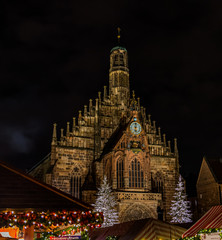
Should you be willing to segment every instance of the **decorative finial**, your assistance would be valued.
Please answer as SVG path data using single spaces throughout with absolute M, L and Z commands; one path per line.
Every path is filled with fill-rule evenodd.
M 132 94 L 134 100 L 135 98 L 135 91 L 133 89 Z
M 77 118 L 73 117 L 73 129 L 72 127 L 73 134 L 76 126 L 76 119 Z
M 118 41 L 118 45 L 120 42 L 120 36 L 121 38 L 120 33 L 121 29 L 118 27 L 117 29 L 118 33 L 117 37 Z
M 177 142 L 177 138 L 174 138 L 174 153 L 178 154 Z
M 70 123 L 68 121 L 67 124 L 66 136 L 69 137 L 70 131 Z
M 104 91 L 103 100 L 105 101 L 107 98 L 107 88 L 108 87 L 104 86 Z
M 57 132 L 56 128 L 57 124 L 55 122 L 53 125 L 53 134 L 52 141 L 52 145 L 56 145 L 57 141 Z

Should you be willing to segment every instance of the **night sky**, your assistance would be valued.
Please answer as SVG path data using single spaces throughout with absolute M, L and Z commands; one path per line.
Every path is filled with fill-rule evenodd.
M 174 137 L 178 138 L 178 145 L 180 157 L 181 172 L 186 179 L 194 181 L 204 155 L 211 156 L 222 156 L 222 40 L 222 1 L 189 0 L 182 1 L 138 1 L 134 0 L 112 1 L 96 0 L 86 1 L 62 0 L 44 1 L 16 1 L 12 2 L 4 0 L 0 8 L 1 22 L 0 55 L 1 61 L 0 68 L 0 159 L 22 169 L 28 169 L 49 153 L 52 133 L 52 124 L 56 122 L 59 128 L 65 128 L 67 121 L 71 121 L 88 102 L 89 98 L 95 99 L 99 91 L 103 91 L 103 86 L 108 85 L 109 55 L 111 48 L 117 45 L 116 35 L 118 26 L 121 30 L 121 45 L 127 48 L 129 57 L 130 80 L 131 90 L 135 90 L 136 96 L 141 98 L 141 103 L 147 110 L 151 117 L 172 142 Z

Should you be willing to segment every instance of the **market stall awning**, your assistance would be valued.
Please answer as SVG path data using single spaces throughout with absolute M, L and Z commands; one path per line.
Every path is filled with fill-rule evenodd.
M 215 206 L 213 207 L 204 215 L 190 228 L 182 235 L 183 238 L 187 237 L 191 237 L 196 235 L 201 229 L 216 228 L 220 228 L 222 225 L 222 205 L 218 205 L 220 206 Z
M 181 227 L 171 224 L 157 220 L 148 218 L 149 219 L 144 219 L 127 222 L 113 225 L 115 226 L 104 228 L 96 229 L 92 231 L 91 231 L 89 235 L 91 240 L 103 240 L 107 238 L 105 237 L 112 236 L 117 236 L 119 240 L 137 240 L 144 239 L 148 240 L 163 239 L 161 240 L 170 239 L 176 239 L 180 238 L 185 229 Z
M 1 161 L 0 162 L 0 211 L 3 211 L 7 209 L 14 209 L 12 210 L 21 209 L 28 209 L 49 210 L 53 209 L 60 210 L 66 209 L 67 210 L 76 210 L 87 211 L 93 208 L 92 206 L 60 190 L 38 180 L 25 173 L 20 170 L 16 169 Z

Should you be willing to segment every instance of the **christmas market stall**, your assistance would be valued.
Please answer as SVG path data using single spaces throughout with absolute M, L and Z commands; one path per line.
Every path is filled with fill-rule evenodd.
M 1 237 L 7 239 L 8 237 L 25 239 L 42 238 L 63 237 L 64 240 L 68 236 L 75 235 L 78 233 L 86 231 L 92 228 L 100 227 L 103 220 L 102 213 L 96 213 L 92 211 L 91 205 L 83 202 L 51 186 L 39 181 L 24 173 L 16 169 L 11 167 L 0 161 L 0 231 Z
M 185 230 L 185 228 L 171 224 L 158 220 L 147 218 L 148 219 L 143 219 L 116 224 L 110 227 L 102 228 L 92 230 L 88 233 L 91 240 L 117 239 L 120 240 L 139 240 L 143 239 L 150 240 L 157 240 L 155 239 L 167 240 L 171 239 L 171 240 L 180 238 L 182 234 Z
M 218 205 L 213 207 L 204 215 L 192 226 L 185 232 L 183 233 L 182 238 L 188 240 L 196 240 L 201 239 L 210 240 L 214 239 L 215 240 L 220 240 L 222 236 L 222 205 Z

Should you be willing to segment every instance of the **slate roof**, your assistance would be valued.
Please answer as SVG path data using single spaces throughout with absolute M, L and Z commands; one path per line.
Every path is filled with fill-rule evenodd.
M 7 164 L 0 161 L 0 209 L 2 210 L 7 208 L 14 209 L 29 209 L 54 210 L 52 209 L 61 210 L 65 209 L 68 210 L 79 210 L 86 211 L 93 208 L 92 206 L 77 199 L 49 185 L 39 181 L 27 174 L 10 166 Z
M 123 135 L 129 123 L 124 123 L 126 122 L 122 121 L 117 128 L 113 133 L 109 139 L 107 143 L 106 143 L 100 158 L 101 158 L 108 153 L 111 152 Z
M 95 175 L 95 171 L 92 171 L 91 168 L 87 175 L 83 185 L 82 188 L 82 190 L 90 190 L 97 191 L 96 184 L 96 180 L 94 179 L 96 179 Z
M 222 158 L 216 157 L 218 158 L 211 158 L 205 157 L 205 159 L 211 171 L 214 176 L 214 177 L 217 182 L 218 183 L 222 183 Z

